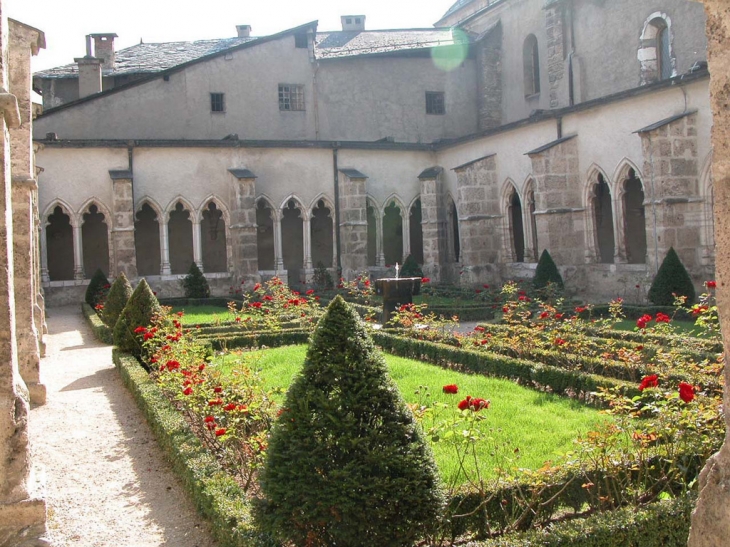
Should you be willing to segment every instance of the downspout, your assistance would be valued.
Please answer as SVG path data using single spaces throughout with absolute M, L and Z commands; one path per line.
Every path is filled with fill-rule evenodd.
M 333 148 L 333 163 L 334 177 L 333 181 L 334 187 L 335 224 L 336 256 L 337 279 L 340 279 L 342 275 L 341 254 L 340 214 L 339 183 L 338 156 L 338 150 L 335 145 Z
M 129 171 L 132 175 L 131 186 L 132 192 L 132 196 L 133 222 L 134 220 L 135 197 L 134 195 L 134 182 L 133 159 L 134 141 L 129 139 L 127 149 L 128 147 L 128 167 Z
M 574 2 L 571 0 L 568 10 L 569 10 L 570 26 L 570 47 L 568 71 L 569 95 L 569 105 L 572 106 L 575 104 L 574 77 L 573 66 L 573 57 L 575 53 L 574 24 Z

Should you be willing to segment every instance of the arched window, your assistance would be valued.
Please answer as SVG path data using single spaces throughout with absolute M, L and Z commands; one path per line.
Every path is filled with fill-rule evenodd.
M 95 204 L 91 204 L 83 215 L 83 222 L 81 231 L 82 235 L 82 243 L 85 278 L 91 278 L 98 268 L 107 276 L 109 272 L 109 256 L 108 229 L 104 216 Z
M 540 93 L 540 79 L 539 52 L 538 43 L 536 37 L 531 33 L 526 39 L 523 46 L 524 87 L 524 92 L 526 97 Z
M 526 201 L 529 214 L 528 218 L 530 234 L 532 239 L 532 247 L 530 256 L 527 257 L 534 262 L 538 262 L 538 250 L 539 246 L 535 213 L 536 209 L 533 183 L 531 180 L 526 187 Z
M 417 199 L 412 206 L 410 210 L 409 222 L 410 234 L 410 253 L 419 265 L 424 263 L 423 235 L 422 226 L 422 213 L 421 200 Z
M 61 206 L 56 206 L 47 219 L 46 231 L 48 272 L 51 281 L 70 280 L 74 279 L 74 253 L 73 228 L 70 221 L 70 215 L 66 214 Z
M 257 204 L 256 211 L 257 235 L 258 266 L 260 270 L 275 270 L 274 222 L 273 221 L 273 210 L 264 199 L 260 199 Z
M 282 209 L 281 229 L 282 239 L 282 258 L 284 267 L 287 271 L 290 283 L 298 283 L 304 262 L 304 254 L 303 239 L 304 229 L 302 209 L 299 203 L 294 199 L 290 199 Z
M 384 209 L 382 243 L 386 266 L 391 266 L 397 263 L 403 263 L 403 224 L 402 211 L 395 201 L 391 201 L 391 203 Z
M 624 183 L 623 207 L 626 256 L 628 264 L 645 264 L 647 248 L 645 217 L 644 196 L 642 183 L 633 169 L 629 169 L 627 178 Z
M 657 12 L 653 14 L 646 20 L 641 37 L 641 46 L 638 53 L 638 57 L 641 67 L 641 83 L 646 84 L 671 78 L 675 75 L 675 61 L 672 56 L 671 39 L 671 19 L 665 14 Z
M 378 249 L 377 240 L 377 216 L 376 209 L 368 202 L 367 207 L 367 262 L 368 266 L 376 266 L 377 262 L 377 253 Z
M 170 269 L 172 274 L 187 274 L 194 260 L 193 245 L 193 231 L 190 211 L 186 209 L 182 202 L 177 202 L 174 209 L 169 214 L 168 228 Z
M 156 211 L 147 203 L 144 203 L 135 216 L 135 242 L 137 269 L 140 276 L 155 275 L 160 275 L 161 264 L 159 223 Z
M 311 241 L 311 257 L 312 263 L 315 268 L 321 265 L 328 268 L 333 266 L 333 223 L 332 212 L 325 202 L 326 201 L 320 199 L 317 203 L 316 207 L 312 210 L 312 215 L 310 223 Z
M 459 224 L 458 213 L 456 205 L 449 195 L 449 197 L 447 208 L 447 220 L 448 242 L 448 262 L 459 262 L 460 258 L 460 245 Z
M 201 233 L 202 253 L 203 271 L 208 272 L 223 272 L 227 271 L 227 254 L 225 221 L 223 218 L 223 213 L 218 207 L 214 201 L 210 201 L 202 213 L 202 220 L 200 226 Z
M 613 217 L 610 189 L 602 174 L 599 173 L 593 186 L 592 191 L 592 209 L 594 228 L 594 235 L 597 252 L 597 257 L 600 263 L 613 263 L 615 250 L 614 236 Z
M 521 201 L 517 192 L 513 187 L 510 194 L 508 204 L 508 213 L 510 230 L 512 253 L 515 262 L 525 262 L 525 244 L 522 209 Z

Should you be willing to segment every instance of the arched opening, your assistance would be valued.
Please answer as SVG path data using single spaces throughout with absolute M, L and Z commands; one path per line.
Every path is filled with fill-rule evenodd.
M 670 46 L 670 34 L 665 20 L 661 18 L 657 18 L 651 22 L 657 29 L 656 42 L 657 72 L 660 80 L 670 79 L 673 73 Z
M 641 180 L 637 178 L 634 169 L 629 169 L 628 177 L 624 183 L 623 208 L 624 217 L 626 256 L 628 264 L 644 264 L 646 260 L 646 254 L 647 248 L 645 219 L 644 196 Z
M 203 268 L 204 272 L 227 272 L 227 259 L 226 236 L 225 222 L 222 211 L 219 209 L 214 201 L 210 201 L 202 213 L 202 218 L 200 227 L 201 233 L 202 256 Z
M 526 199 L 528 207 L 529 217 L 529 227 L 532 238 L 533 245 L 531 258 L 535 263 L 538 260 L 539 248 L 537 228 L 536 217 L 535 213 L 536 209 L 534 191 L 531 184 L 529 185 L 526 195 Z
M 375 208 L 369 204 L 367 206 L 367 262 L 368 266 L 376 266 L 377 260 L 377 221 Z
M 256 209 L 257 237 L 258 266 L 260 270 L 275 270 L 274 224 L 273 221 L 273 210 L 265 200 L 259 200 Z
M 423 239 L 422 224 L 422 213 L 421 200 L 417 199 L 411 207 L 409 218 L 410 244 L 410 253 L 419 265 L 424 263 Z
M 540 93 L 540 81 L 539 52 L 538 43 L 536 37 L 531 33 L 525 40 L 523 47 L 524 90 L 525 97 Z
M 316 267 L 322 265 L 328 268 L 332 267 L 333 253 L 333 222 L 330 208 L 328 208 L 323 200 L 319 200 L 316 207 L 312 210 L 311 227 L 311 252 L 312 264 Z
M 46 243 L 48 267 L 48 273 L 51 281 L 72 280 L 74 277 L 74 259 L 73 236 L 73 228 L 70 222 L 70 216 L 66 214 L 60 206 L 56 206 L 52 214 L 48 216 L 48 224 L 46 228 Z
M 135 245 L 137 268 L 139 276 L 154 275 L 159 275 L 161 265 L 159 231 L 159 223 L 156 212 L 149 204 L 145 203 L 136 214 L 135 227 Z
M 105 222 L 105 216 L 100 212 L 95 204 L 91 204 L 87 212 L 83 214 L 83 223 L 81 229 L 84 271 L 87 279 L 92 277 L 99 268 L 105 275 L 109 275 L 109 257 L 108 228 Z
M 281 225 L 282 235 L 282 254 L 284 269 L 287 270 L 290 283 L 296 283 L 300 277 L 300 271 L 303 266 L 303 220 L 300 209 L 297 203 L 294 199 L 290 199 L 287 203 L 283 210 Z
M 403 262 L 403 220 L 401 215 L 402 211 L 394 201 L 390 201 L 392 202 L 384 209 L 382 242 L 385 261 L 386 266 L 391 266 Z
M 194 260 L 192 222 L 190 218 L 190 211 L 184 208 L 182 202 L 177 202 L 174 209 L 169 213 L 168 229 L 170 270 L 173 275 L 178 274 L 186 274 L 189 270 Z
M 672 56 L 671 33 L 671 20 L 666 14 L 657 12 L 650 16 L 644 24 L 644 28 L 641 37 L 641 46 L 638 52 L 641 74 L 641 83 L 646 84 L 671 78 L 675 73 L 675 61 Z
M 525 258 L 525 245 L 524 230 L 522 218 L 522 206 L 521 201 L 517 192 L 513 186 L 509 201 L 509 206 L 510 236 L 511 234 L 513 255 L 516 262 L 524 262 Z
M 455 204 L 450 197 L 447 212 L 448 249 L 449 247 L 448 260 L 450 262 L 459 262 L 460 258 L 460 243 L 458 217 L 458 212 Z
M 598 258 L 601 263 L 614 263 L 615 247 L 613 217 L 610 189 L 602 174 L 598 173 L 596 182 L 593 186 L 592 195 L 592 210 L 594 226 L 594 232 L 595 242 L 598 252 Z

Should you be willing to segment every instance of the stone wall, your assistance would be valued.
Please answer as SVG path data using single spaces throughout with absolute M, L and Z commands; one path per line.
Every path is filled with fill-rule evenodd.
M 363 175 L 349 175 L 339 172 L 340 241 L 342 276 L 349 279 L 367 269 L 367 203 L 366 182 L 367 178 Z

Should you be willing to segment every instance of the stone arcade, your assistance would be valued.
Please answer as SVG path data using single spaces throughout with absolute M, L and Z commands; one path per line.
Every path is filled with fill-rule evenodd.
M 322 32 L 315 21 L 274 35 L 254 38 L 248 25 L 239 25 L 237 37 L 186 43 L 142 44 L 116 51 L 113 33 L 89 35 L 86 54 L 70 64 L 34 74 L 34 87 L 43 95 L 45 112 L 36 122 L 35 137 L 39 144 L 40 186 L 42 280 L 49 302 L 76 301 L 94 270 L 146 277 L 155 289 L 168 297 L 180 291 L 178 280 L 194 260 L 207 276 L 215 293 L 225 294 L 242 283 L 279 274 L 294 284 L 311 281 L 315 267 L 340 268 L 345 278 L 367 269 L 377 278 L 412 253 L 432 280 L 470 284 L 532 276 L 539 252 L 548 248 L 572 291 L 592 300 L 641 299 L 667 250 L 673 245 L 699 286 L 714 273 L 709 97 L 703 8 L 690 0 L 614 0 L 459 0 L 432 29 L 366 30 L 365 16 L 344 16 L 342 30 Z

